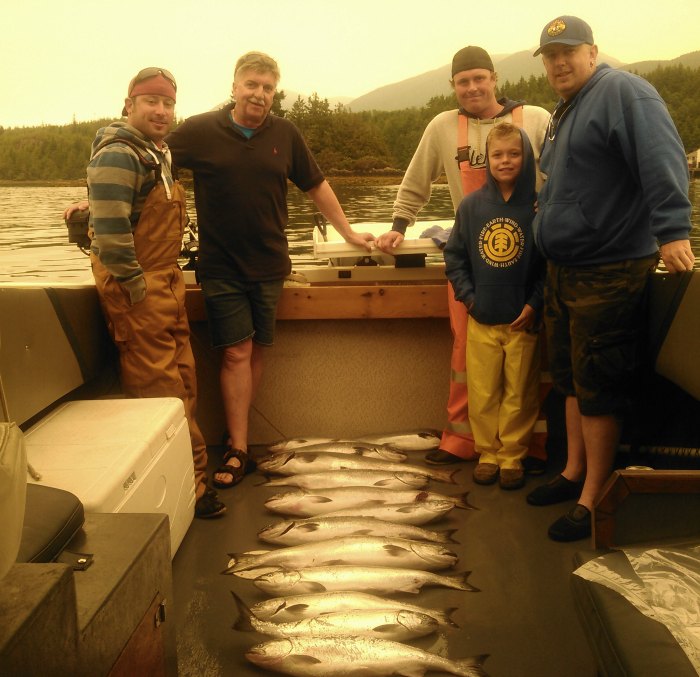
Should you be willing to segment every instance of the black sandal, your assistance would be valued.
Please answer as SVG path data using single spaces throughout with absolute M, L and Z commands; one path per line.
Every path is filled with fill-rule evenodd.
M 207 519 L 217 517 L 225 513 L 227 508 L 224 504 L 219 501 L 216 492 L 209 488 L 207 488 L 203 496 L 198 499 L 195 504 L 195 517 L 203 519 Z
M 222 489 L 233 487 L 243 479 L 245 475 L 253 472 L 256 468 L 256 463 L 250 459 L 248 453 L 238 449 L 228 448 L 225 453 L 223 459 L 224 464 L 220 466 L 215 470 L 214 475 L 219 474 L 228 474 L 232 476 L 232 482 L 225 482 L 218 480 L 214 476 L 211 483 L 216 487 Z M 233 458 L 238 459 L 240 464 L 237 468 L 227 463 L 227 461 Z

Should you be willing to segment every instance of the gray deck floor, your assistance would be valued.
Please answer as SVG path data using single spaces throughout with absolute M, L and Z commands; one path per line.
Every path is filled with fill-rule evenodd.
M 469 500 L 478 510 L 453 510 L 446 518 L 429 527 L 458 529 L 455 537 L 461 544 L 453 547 L 460 557 L 454 572 L 471 571 L 470 582 L 482 591 L 475 593 L 426 587 L 417 595 L 405 595 L 408 602 L 438 608 L 459 607 L 453 618 L 460 629 L 446 629 L 442 634 L 417 641 L 418 646 L 454 657 L 490 654 L 484 666 L 491 677 L 593 677 L 597 671 L 575 614 L 569 586 L 574 551 L 588 548 L 588 541 L 560 545 L 547 539 L 547 526 L 568 508 L 569 504 L 536 508 L 524 502 L 527 491 L 552 475 L 529 479 L 525 489 L 513 492 L 472 484 L 472 463 L 463 463 L 458 486 L 431 482 L 431 490 L 454 494 L 469 490 Z M 271 674 L 248 663 L 243 651 L 267 638 L 231 629 L 237 614 L 230 590 L 234 590 L 249 605 L 266 597 L 250 581 L 221 574 L 228 562 L 227 553 L 272 548 L 257 539 L 258 529 L 283 517 L 268 512 L 263 505 L 266 498 L 283 488 L 258 488 L 264 478 L 256 472 L 236 487 L 219 493 L 229 510 L 220 520 L 195 520 L 174 559 L 174 616 L 177 627 L 179 675 L 209 677 L 232 675 L 239 677 Z M 214 468 L 221 457 L 220 449 L 210 449 L 210 466 Z M 422 463 L 423 453 L 411 453 L 410 462 Z

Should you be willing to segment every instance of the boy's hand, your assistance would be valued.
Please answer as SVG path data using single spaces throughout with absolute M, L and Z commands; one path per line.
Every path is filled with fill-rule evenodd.
M 525 304 L 519 316 L 510 326 L 510 331 L 526 331 L 533 328 L 536 318 L 536 311 L 529 304 Z

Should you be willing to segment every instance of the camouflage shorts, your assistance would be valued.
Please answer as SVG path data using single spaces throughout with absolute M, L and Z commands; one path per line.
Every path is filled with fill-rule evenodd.
M 655 269 L 658 260 L 655 256 L 603 265 L 586 267 L 564 267 L 549 263 L 545 293 L 545 318 L 551 375 L 555 388 L 567 396 L 576 396 L 581 413 L 589 416 L 622 414 L 628 408 L 642 350 L 642 331 L 645 325 L 645 291 L 649 273 Z

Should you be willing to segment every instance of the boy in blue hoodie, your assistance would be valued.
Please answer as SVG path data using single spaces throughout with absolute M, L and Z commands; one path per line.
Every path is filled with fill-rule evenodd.
M 540 343 L 538 334 L 545 266 L 535 246 L 532 225 L 535 214 L 535 160 L 528 137 L 513 124 L 503 123 L 494 128 L 487 138 L 487 182 L 482 188 L 465 197 L 458 208 L 454 227 L 444 251 L 446 274 L 453 287 L 456 299 L 464 303 L 470 315 L 467 332 L 467 382 L 470 399 L 469 421 L 480 458 L 473 475 L 475 483 L 488 485 L 498 481 L 502 489 L 518 489 L 524 485 L 522 458 L 526 455 L 539 410 Z

